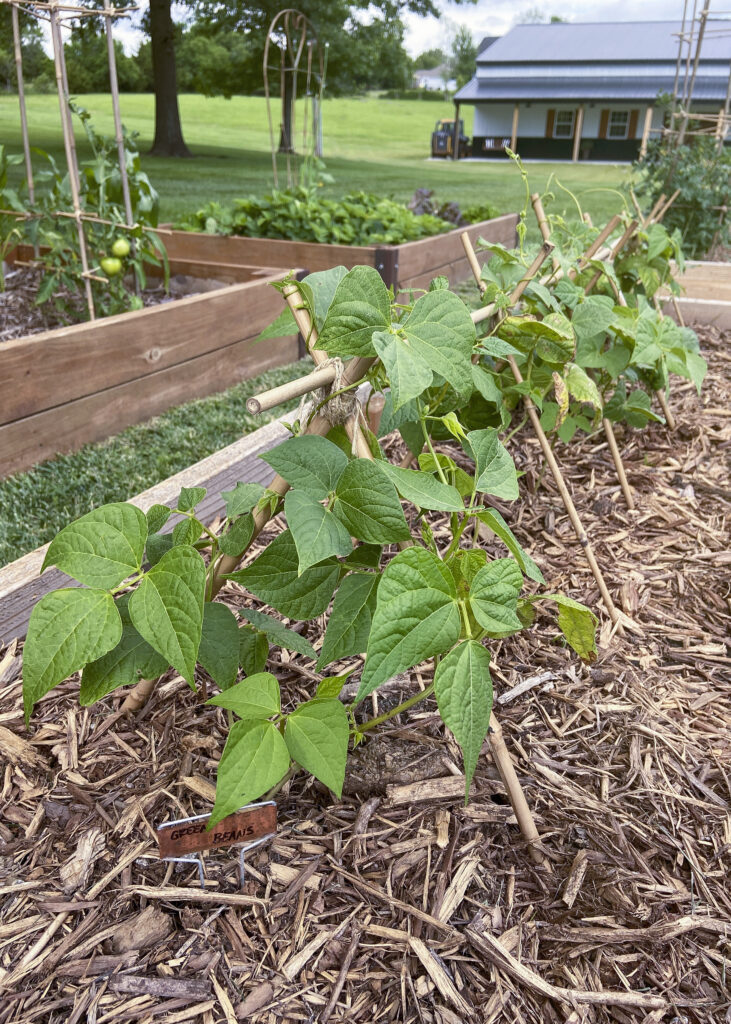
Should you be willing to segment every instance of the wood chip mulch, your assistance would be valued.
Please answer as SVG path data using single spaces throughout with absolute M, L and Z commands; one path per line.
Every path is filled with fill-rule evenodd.
M 671 392 L 678 430 L 617 431 L 638 510 L 625 510 L 602 435 L 556 449 L 616 600 L 638 627 L 618 638 L 603 615 L 599 659 L 587 667 L 565 650 L 545 615 L 525 635 L 493 644 L 494 681 L 502 725 L 541 835 L 551 869 L 533 865 L 487 750 L 480 760 L 469 805 L 463 807 L 459 752 L 429 704 L 395 720 L 355 751 L 341 802 L 311 780 L 295 776 L 279 795 L 278 837 L 248 855 L 242 889 L 235 850 L 211 854 L 202 891 L 194 867 L 158 861 L 153 828 L 165 820 L 206 812 L 226 730 L 223 714 L 204 707 L 182 680 L 169 675 L 136 718 L 122 717 L 113 696 L 91 709 L 78 709 L 74 684 L 66 684 L 40 703 L 29 732 L 23 729 L 19 643 L 0 651 L 0 1022 L 128 1022 L 355 1022 L 571 1024 L 725 1024 L 731 1020 L 728 962 L 731 945 L 731 674 L 728 657 L 731 581 L 728 524 L 731 507 L 731 335 L 700 329 L 711 371 L 701 397 L 676 379 Z M 536 441 L 524 430 L 511 444 L 523 476 L 524 500 L 505 510 L 517 533 L 539 562 L 550 586 L 598 606 L 598 596 L 552 482 L 541 471 Z M 277 653 L 275 667 L 290 700 L 313 693 L 311 662 Z M 429 682 L 425 671 L 387 685 L 373 703 L 379 711 Z M 229 588 L 233 606 L 248 601 L 243 591 Z

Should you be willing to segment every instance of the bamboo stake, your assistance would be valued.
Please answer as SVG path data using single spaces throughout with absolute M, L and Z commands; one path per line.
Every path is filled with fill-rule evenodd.
M 664 218 L 666 214 L 675 201 L 681 194 L 681 190 L 679 187 L 662 206 L 659 211 L 657 211 L 652 219 L 651 223 L 655 223 L 659 224 Z
M 514 765 L 504 739 L 502 728 L 493 711 L 491 715 L 488 736 L 492 757 L 507 791 L 510 802 L 522 833 L 528 845 L 529 854 L 533 862 L 552 872 L 552 866 L 541 850 L 541 840 L 531 811 L 516 773 Z
M 19 105 L 23 148 L 25 161 L 28 196 L 30 203 L 34 203 L 34 183 L 28 129 L 24 87 L 21 44 L 18 8 L 14 3 L 11 8 L 12 25 Z
M 620 252 L 635 233 L 639 225 L 637 219 L 630 222 L 624 233 L 611 249 L 611 252 L 608 261 L 613 263 Z M 602 270 L 598 270 L 590 281 L 585 287 L 584 292 L 588 295 L 596 285 L 601 277 L 603 272 Z
M 89 274 L 89 268 L 85 237 L 81 215 L 78 183 L 79 179 L 75 148 L 73 144 L 73 132 L 68 105 L 68 94 L 64 86 L 63 44 L 55 4 L 50 8 L 51 33 L 61 121 L 73 208 L 76 221 L 78 241 L 83 274 Z M 90 281 L 86 276 L 84 282 L 87 305 L 91 321 L 95 319 L 94 301 Z
M 619 225 L 621 222 L 621 217 L 615 214 L 609 221 L 580 258 L 578 264 L 577 268 L 573 268 L 569 273 L 571 280 L 584 269 L 580 264 L 587 263 L 598 254 L 604 243 Z
M 606 437 L 627 507 L 632 511 L 635 507 L 633 497 L 624 468 L 611 421 L 604 416 L 601 423 Z M 550 241 L 550 227 L 544 212 L 540 195 L 536 194 L 531 196 L 532 205 L 537 218 L 540 231 L 545 242 Z M 631 226 L 631 230 L 628 228 L 613 248 L 612 253 L 612 259 L 633 232 L 635 228 Z M 590 289 L 598 280 L 601 272 L 597 272 L 592 281 L 585 289 L 586 295 Z M 557 261 L 554 257 L 553 266 L 557 267 Z M 635 227 L 636 222 L 632 222 Z
M 642 228 L 643 230 L 650 225 L 663 205 L 667 197 L 665 193 L 661 193 L 661 194 L 649 213 L 642 223 Z
M 544 242 L 536 257 L 509 297 L 511 306 L 517 302 L 546 259 L 556 247 L 551 242 Z M 465 252 L 471 251 L 472 255 L 470 262 L 474 275 L 476 267 L 476 280 L 479 288 L 483 294 L 487 285 L 482 281 L 480 270 L 468 232 L 464 231 L 461 236 L 462 241 Z M 498 308 L 496 303 L 492 303 L 473 312 L 471 316 L 473 323 L 477 324 L 493 316 Z
M 523 395 L 523 403 L 539 442 L 545 459 L 551 471 L 579 542 L 584 549 L 587 560 L 600 592 L 608 614 L 620 633 L 624 632 L 620 614 L 616 608 L 607 587 L 592 548 L 565 482 L 560 468 L 541 424 L 534 404 L 528 395 Z M 505 357 L 517 383 L 523 383 L 523 377 L 512 354 Z M 463 233 L 462 240 L 466 250 L 472 247 L 471 239 Z M 545 248 L 550 243 L 543 243 Z M 553 249 L 552 245 L 547 254 Z
M 327 386 L 333 383 L 336 371 L 333 364 L 314 371 L 302 377 L 251 397 L 246 402 L 247 411 L 253 415 L 258 415 L 288 401 L 302 396 L 319 388 Z
M 132 224 L 132 208 L 126 162 L 126 153 L 121 118 L 117 69 L 112 24 L 113 18 L 110 0 L 104 0 L 105 28 L 107 43 L 109 76 L 113 110 L 118 159 L 126 220 L 128 224 Z M 140 294 L 140 279 L 135 271 L 135 293 Z M 131 254 L 134 258 L 136 245 L 132 240 Z

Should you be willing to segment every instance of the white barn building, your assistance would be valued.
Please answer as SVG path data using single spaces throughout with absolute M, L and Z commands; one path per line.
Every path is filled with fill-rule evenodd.
M 547 160 L 578 159 L 630 161 L 636 158 L 647 138 L 662 127 L 662 111 L 655 105 L 659 93 L 674 93 L 680 22 L 653 22 L 521 24 L 487 45 L 478 55 L 476 76 L 454 96 L 458 120 L 460 104 L 475 106 L 472 149 L 473 157 L 504 157 L 505 145 L 518 152 L 521 157 Z M 692 108 L 694 112 L 719 114 L 726 101 L 731 59 L 731 21 L 708 21 L 694 87 Z

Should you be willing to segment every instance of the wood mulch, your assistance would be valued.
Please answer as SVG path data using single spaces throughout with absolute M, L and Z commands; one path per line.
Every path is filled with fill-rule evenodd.
M 0 344 L 15 338 L 20 338 L 76 323 L 85 323 L 88 319 L 88 311 L 82 287 L 73 294 L 65 290 L 58 290 L 57 297 L 63 300 L 64 308 L 62 312 L 55 309 L 52 301 L 37 307 L 35 303 L 41 279 L 40 271 L 27 267 L 10 267 L 5 274 L 5 290 L 0 289 Z M 186 295 L 196 294 L 195 288 L 191 288 L 191 279 L 179 274 L 180 282 L 172 278 L 171 287 L 167 293 L 162 285 L 151 282 L 141 294 L 143 305 L 148 307 L 173 301 Z
M 566 652 L 546 616 L 528 634 L 492 644 L 497 708 L 551 864 L 550 871 L 531 862 L 488 752 L 480 760 L 469 805 L 463 807 L 459 751 L 428 704 L 391 723 L 355 751 L 341 802 L 311 780 L 296 776 L 279 795 L 278 837 L 248 855 L 246 880 L 240 888 L 236 853 L 218 851 L 207 860 L 205 891 L 193 867 L 158 862 L 153 829 L 163 821 L 207 811 L 226 729 L 223 714 L 204 707 L 181 680 L 169 675 L 137 718 L 120 717 L 118 697 L 81 710 L 68 683 L 40 703 L 29 732 L 22 722 L 19 644 L 0 651 L 0 803 L 0 1022 L 80 1022 L 354 1022 L 574 1024 L 723 1024 L 731 1019 L 728 962 L 731 946 L 731 675 L 728 657 L 731 582 L 729 457 L 731 450 L 730 337 L 706 329 L 701 338 L 712 369 L 701 398 L 676 379 L 671 397 L 679 428 L 618 432 L 638 510 L 624 509 L 606 445 L 600 436 L 556 449 L 616 599 L 638 628 L 617 638 L 603 616 L 599 658 L 588 667 Z M 519 536 L 540 563 L 549 584 L 598 607 L 598 596 L 551 480 L 542 475 L 535 440 L 524 430 L 511 444 L 523 476 L 523 499 L 506 511 Z M 313 693 L 311 662 L 278 653 L 275 668 L 292 700 Z M 387 686 L 374 703 L 379 710 L 428 683 L 428 672 L 418 671 Z M 248 599 L 235 587 L 228 598 L 235 607 Z

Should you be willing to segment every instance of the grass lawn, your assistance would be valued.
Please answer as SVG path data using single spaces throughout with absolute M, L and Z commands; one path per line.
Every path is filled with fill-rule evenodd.
M 434 189 L 440 198 L 464 203 L 488 200 L 507 213 L 523 205 L 525 193 L 518 171 L 507 161 L 458 162 L 429 160 L 430 135 L 437 118 L 454 115 L 451 103 L 382 100 L 366 97 L 325 100 L 323 115 L 325 161 L 336 182 L 324 194 L 336 195 L 361 188 L 407 201 L 418 186 Z M 211 199 L 224 201 L 249 192 L 262 192 L 273 185 L 273 178 L 265 100 L 257 97 L 207 98 L 196 95 L 182 95 L 179 101 L 185 138 L 196 157 L 192 161 L 143 156 L 143 165 L 161 194 L 163 219 L 177 219 Z M 537 163 L 527 165 L 532 189 L 543 192 L 550 176 L 556 174 L 564 186 L 574 192 L 597 223 L 604 221 L 622 206 L 622 199 L 613 192 L 628 177 L 627 165 L 582 165 Z M 32 95 L 28 97 L 28 115 L 31 144 L 52 153 L 57 160 L 64 161 L 56 95 Z M 154 126 L 154 101 L 150 95 L 125 94 L 121 99 L 122 115 L 126 126 L 139 132 L 141 153 L 150 147 Z M 0 137 L 10 152 L 21 150 L 21 140 L 17 99 L 10 93 L 0 95 Z M 78 102 L 89 110 L 99 131 L 113 133 L 110 96 L 99 94 L 78 97 Z M 573 216 L 577 212 L 572 199 L 555 186 L 556 202 L 550 209 Z M 76 132 L 80 157 L 88 154 L 83 132 Z M 467 135 L 472 133 L 472 110 L 465 107 Z M 280 183 L 287 182 L 283 163 L 280 167 Z M 17 179 L 21 170 L 13 168 Z
M 50 540 L 63 526 L 101 504 L 125 500 L 226 446 L 275 418 L 297 402 L 254 417 L 246 412 L 246 398 L 302 375 L 312 367 L 308 359 L 269 371 L 256 378 L 242 382 L 225 392 L 179 406 L 148 422 L 131 427 L 109 440 L 86 446 L 77 452 L 62 456 L 0 482 L 0 567 Z

